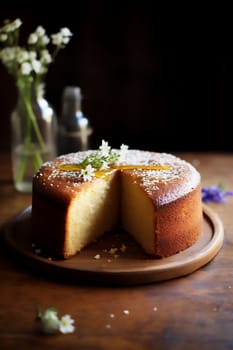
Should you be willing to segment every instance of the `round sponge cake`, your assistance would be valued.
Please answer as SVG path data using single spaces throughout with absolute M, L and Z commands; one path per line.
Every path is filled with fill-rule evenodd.
M 122 158 L 117 163 L 93 170 L 91 176 L 85 178 L 82 164 L 85 158 L 95 154 L 95 149 L 90 151 L 73 153 L 58 157 L 53 161 L 44 163 L 34 177 L 33 182 L 32 211 L 32 228 L 33 242 L 43 253 L 55 258 L 65 259 L 70 258 L 106 232 L 120 226 L 130 234 L 141 246 L 148 255 L 155 258 L 161 258 L 173 255 L 187 248 L 196 242 L 202 231 L 202 221 L 201 178 L 199 172 L 189 163 L 171 154 L 136 150 L 127 150 Z

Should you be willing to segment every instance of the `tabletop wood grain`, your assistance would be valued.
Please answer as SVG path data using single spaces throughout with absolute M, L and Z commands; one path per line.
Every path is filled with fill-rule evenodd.
M 98 284 L 90 285 L 78 283 L 71 283 L 53 276 L 46 276 L 24 265 L 9 252 L 3 239 L 4 228 L 9 221 L 24 209 L 31 204 L 31 195 L 17 192 L 12 185 L 12 177 L 10 159 L 9 154 L 0 154 L 0 226 L 1 230 L 0 243 L 0 349 L 71 349 L 119 349 L 133 350 L 150 349 L 233 349 L 233 197 L 227 197 L 227 202 L 223 204 L 211 203 L 207 205 L 220 217 L 224 227 L 224 240 L 223 245 L 216 257 L 206 265 L 189 275 L 166 281 L 142 285 L 124 286 L 105 286 Z M 222 183 L 227 190 L 233 190 L 233 154 L 182 153 L 180 156 L 194 164 L 201 173 L 203 186 Z M 35 319 L 38 306 L 43 308 L 54 306 L 59 310 L 59 315 L 69 314 L 75 319 L 75 333 L 65 335 L 45 336 L 38 332 L 37 323 Z

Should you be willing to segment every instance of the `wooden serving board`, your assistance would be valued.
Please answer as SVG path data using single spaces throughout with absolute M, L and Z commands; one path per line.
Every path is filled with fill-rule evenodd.
M 141 284 L 167 280 L 187 275 L 192 273 L 212 260 L 218 253 L 222 245 L 224 237 L 224 231 L 222 223 L 217 214 L 207 206 L 203 206 L 203 231 L 196 243 L 184 251 L 167 258 L 159 259 L 150 258 L 146 255 L 135 241 L 126 232 L 113 232 L 103 235 L 101 239 L 87 247 L 80 253 L 68 260 L 53 260 L 38 255 L 32 247 L 30 221 L 31 213 L 31 206 L 23 211 L 9 222 L 4 231 L 6 243 L 13 253 L 30 267 L 36 272 L 40 272 L 46 277 L 65 279 L 78 283 L 89 283 L 115 285 L 120 285 Z

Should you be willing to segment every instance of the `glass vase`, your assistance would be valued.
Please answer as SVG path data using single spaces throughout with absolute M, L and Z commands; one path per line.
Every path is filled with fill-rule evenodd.
M 53 108 L 45 98 L 44 93 L 44 89 L 41 84 L 38 88 L 32 84 L 29 89 L 18 89 L 18 98 L 16 106 L 11 115 L 11 150 L 12 158 L 13 180 L 15 188 L 20 192 L 31 193 L 32 191 L 32 180 L 35 173 L 44 162 L 51 160 L 57 155 L 56 143 L 57 123 L 57 117 Z

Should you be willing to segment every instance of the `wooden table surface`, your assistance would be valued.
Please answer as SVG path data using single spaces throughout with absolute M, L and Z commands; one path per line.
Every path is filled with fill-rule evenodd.
M 142 285 L 125 286 L 121 287 L 79 284 L 46 277 L 22 264 L 11 255 L 6 248 L 3 238 L 5 224 L 15 215 L 31 204 L 31 195 L 18 193 L 13 187 L 9 154 L 0 154 L 0 220 L 1 230 L 0 253 L 0 349 L 59 349 L 118 349 L 134 350 L 149 349 L 233 349 L 233 197 L 227 197 L 227 202 L 223 204 L 212 203 L 207 205 L 221 218 L 224 228 L 224 241 L 221 249 L 211 262 L 189 275 L 166 281 Z M 229 190 L 233 190 L 233 154 L 191 154 L 183 153 L 179 155 L 194 164 L 201 173 L 203 186 L 221 183 Z M 75 332 L 71 334 L 50 336 L 45 336 L 38 333 L 35 318 L 38 306 L 45 308 L 53 306 L 59 309 L 59 315 L 70 314 L 75 321 Z M 123 312 L 128 309 L 128 314 Z

